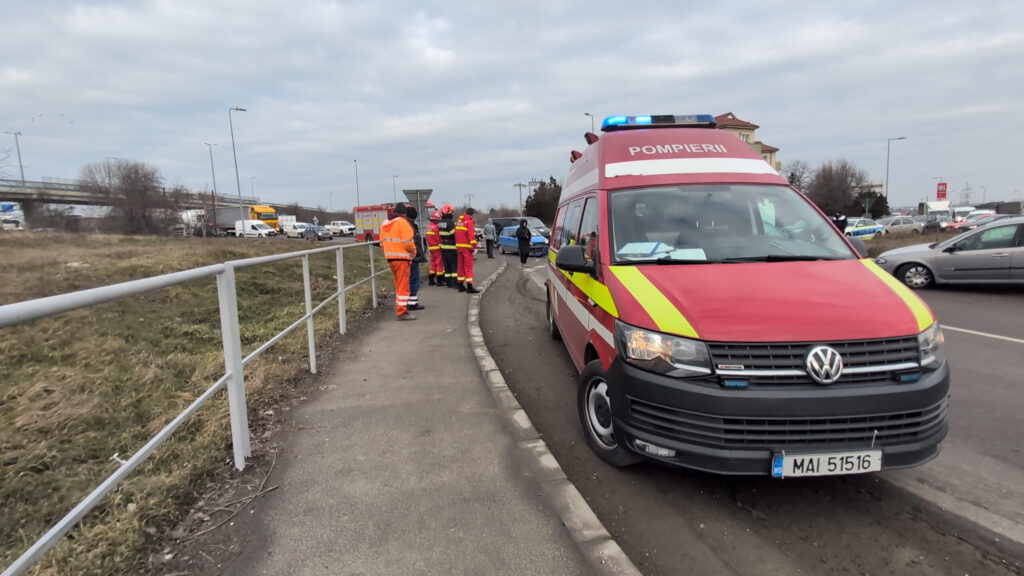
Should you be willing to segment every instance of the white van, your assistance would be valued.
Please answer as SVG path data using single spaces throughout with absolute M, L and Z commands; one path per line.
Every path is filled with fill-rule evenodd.
M 239 220 L 235 222 L 235 233 L 236 237 L 256 238 L 276 236 L 276 231 L 264 222 L 257 220 Z

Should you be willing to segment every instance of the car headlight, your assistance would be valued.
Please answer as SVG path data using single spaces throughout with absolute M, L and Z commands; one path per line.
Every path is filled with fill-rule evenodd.
M 944 341 L 944 335 L 937 322 L 918 335 L 918 340 L 922 367 L 934 370 L 939 368 L 945 360 Z
M 615 327 L 617 345 L 620 356 L 628 363 L 645 370 L 674 377 L 688 377 L 712 374 L 710 355 L 706 344 L 700 341 L 637 328 L 617 321 Z
M 888 260 L 883 256 L 879 256 L 874 259 L 875 263 L 879 265 L 884 265 L 888 263 Z

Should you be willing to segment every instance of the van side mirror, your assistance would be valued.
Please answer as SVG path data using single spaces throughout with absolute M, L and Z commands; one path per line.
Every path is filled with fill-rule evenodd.
M 596 273 L 596 264 L 593 262 L 588 262 L 585 257 L 584 247 L 577 245 L 569 245 L 561 248 L 557 254 L 555 262 L 556 267 L 562 270 L 573 272 L 584 272 L 592 275 Z
M 866 245 L 862 238 L 854 236 L 855 237 L 850 237 L 850 242 L 854 247 L 861 258 L 867 258 L 869 253 Z

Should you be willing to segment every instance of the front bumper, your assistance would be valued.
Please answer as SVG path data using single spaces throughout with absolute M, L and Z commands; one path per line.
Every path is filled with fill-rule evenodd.
M 619 442 L 646 458 L 670 465 L 724 474 L 751 475 L 770 475 L 772 454 L 780 452 L 795 453 L 843 452 L 879 448 L 883 451 L 882 469 L 909 467 L 925 463 L 938 455 L 939 445 L 948 433 L 949 365 L 923 375 L 919 382 L 900 384 L 801 386 L 759 389 L 725 389 L 718 386 L 667 377 L 643 371 L 616 359 L 608 373 L 614 424 Z M 656 457 L 635 448 L 634 439 L 676 451 L 674 457 Z

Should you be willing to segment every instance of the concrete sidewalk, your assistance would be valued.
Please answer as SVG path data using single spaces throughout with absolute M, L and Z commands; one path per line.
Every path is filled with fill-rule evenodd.
M 487 352 L 476 319 L 482 295 L 472 296 L 446 288 L 423 286 L 419 295 L 425 308 L 414 322 L 397 322 L 391 315 L 370 330 L 338 362 L 324 383 L 328 390 L 320 397 L 290 411 L 292 431 L 268 483 L 282 487 L 264 497 L 258 512 L 260 527 L 227 573 L 240 575 L 437 574 L 638 574 L 563 474 L 507 388 Z M 504 269 L 505 258 L 488 259 L 481 254 L 476 261 L 477 287 L 483 288 Z

